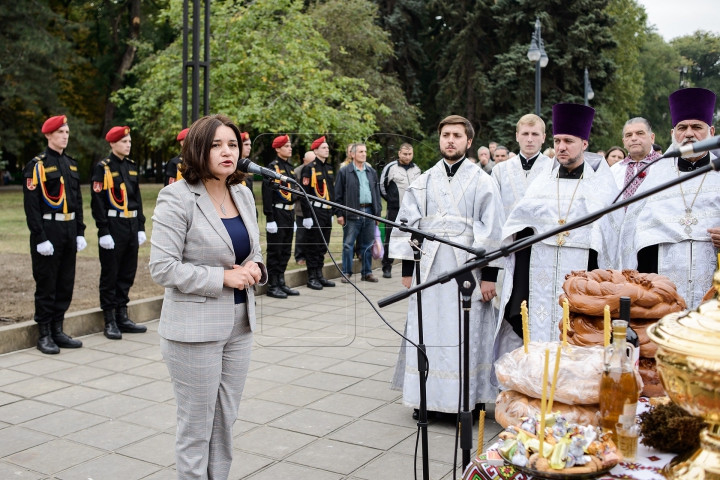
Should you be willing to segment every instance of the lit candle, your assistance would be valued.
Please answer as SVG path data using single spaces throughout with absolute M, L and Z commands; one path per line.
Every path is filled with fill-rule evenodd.
M 560 345 L 558 345 L 556 355 L 554 371 L 553 375 L 553 379 L 547 409 L 547 413 L 552 414 L 552 409 L 558 378 L 559 370 L 561 355 L 562 350 Z
M 604 308 L 604 347 L 608 347 L 610 343 L 611 333 L 611 325 L 610 308 L 607 304 Z
M 563 302 L 563 335 L 562 344 L 564 348 L 568 345 L 567 340 L 567 333 L 569 326 L 569 304 L 566 298 Z
M 521 304 L 521 309 L 522 327 L 523 337 L 524 351 L 526 355 L 528 352 L 529 334 L 528 311 L 527 306 L 527 302 L 525 299 Z
M 538 432 L 539 446 L 539 453 L 541 458 L 544 458 L 543 442 L 544 442 L 546 417 L 547 409 L 546 411 L 547 406 L 546 402 L 547 398 L 547 387 L 549 363 L 549 349 L 545 348 L 545 354 L 544 369 L 543 374 L 542 385 L 540 421 L 540 428 Z

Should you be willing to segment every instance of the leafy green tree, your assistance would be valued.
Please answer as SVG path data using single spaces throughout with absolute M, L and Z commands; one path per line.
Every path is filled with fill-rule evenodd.
M 213 2 L 211 53 L 211 111 L 226 113 L 253 132 L 340 132 L 352 138 L 365 138 L 377 129 L 376 115 L 388 115 L 389 109 L 369 94 L 365 80 L 333 74 L 329 64 L 330 46 L 316 29 L 315 20 L 303 10 L 303 3 L 298 0 L 261 0 L 242 6 L 232 0 Z M 115 98 L 131 110 L 132 123 L 142 127 L 150 144 L 155 147 L 172 141 L 181 124 L 181 40 L 177 39 L 167 48 L 149 56 L 132 69 L 131 73 L 137 80 L 136 86 L 123 88 Z M 179 2 L 173 2 L 167 16 L 176 28 L 180 28 Z
M 395 74 L 383 72 L 383 65 L 393 60 L 393 45 L 388 34 L 378 23 L 378 6 L 368 0 L 330 0 L 313 4 L 308 11 L 309 15 L 316 20 L 316 29 L 328 43 L 330 48 L 328 55 L 329 67 L 334 74 L 350 78 L 363 79 L 367 84 L 369 93 L 389 109 L 387 114 L 378 114 L 376 118 L 378 128 L 381 132 L 413 135 L 420 135 L 419 110 L 408 102 L 402 87 Z
M 634 0 L 610 0 L 605 12 L 615 21 L 610 31 L 617 46 L 607 51 L 607 55 L 615 65 L 615 71 L 601 95 L 597 94 L 591 105 L 597 104 L 597 114 L 605 124 L 605 134 L 597 135 L 592 139 L 592 150 L 606 150 L 614 145 L 621 145 L 622 129 L 626 121 L 633 116 L 632 113 L 639 110 L 641 99 L 645 90 L 645 76 L 640 68 L 640 60 L 641 50 L 647 39 L 647 16 L 643 7 Z
M 679 68 L 688 64 L 687 60 L 683 59 L 681 55 L 657 33 L 650 32 L 640 52 L 638 67 L 644 78 L 644 91 L 637 110 L 631 116 L 641 116 L 649 120 L 656 136 L 656 142 L 665 148 L 671 144 L 670 132 L 672 128 L 669 111 L 668 96 L 679 87 Z
M 691 35 L 680 37 L 672 40 L 671 44 L 678 53 L 691 62 L 691 67 L 688 72 L 689 79 L 693 86 L 705 88 L 712 90 L 717 93 L 720 93 L 720 35 L 715 33 L 704 31 L 697 31 Z

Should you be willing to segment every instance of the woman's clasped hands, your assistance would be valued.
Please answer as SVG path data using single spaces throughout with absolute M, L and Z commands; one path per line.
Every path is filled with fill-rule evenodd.
M 262 274 L 258 265 L 252 261 L 248 261 L 243 265 L 233 265 L 233 269 L 224 271 L 224 278 L 223 285 L 227 287 L 239 289 L 241 290 L 254 285 L 260 281 Z

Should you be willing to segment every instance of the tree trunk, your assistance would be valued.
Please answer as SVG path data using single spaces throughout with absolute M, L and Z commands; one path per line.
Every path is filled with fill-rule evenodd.
M 127 43 L 124 54 L 120 57 L 113 81 L 107 97 L 101 137 L 103 138 L 112 125 L 116 106 L 110 99 L 113 93 L 117 92 L 123 86 L 125 75 L 132 65 L 137 49 L 132 43 L 139 38 L 140 28 L 140 16 L 141 0 L 129 0 L 129 26 L 127 39 Z M 117 28 L 115 32 L 115 36 L 117 33 Z

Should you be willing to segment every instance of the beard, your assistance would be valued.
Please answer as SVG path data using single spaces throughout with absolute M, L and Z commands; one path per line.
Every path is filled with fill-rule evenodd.
M 582 152 L 573 158 L 571 158 L 564 162 L 564 163 L 559 160 L 558 161 L 561 165 L 567 168 L 569 167 L 573 167 L 573 168 L 578 166 L 582 163 L 583 157 L 583 152 Z
M 701 140 L 694 138 L 686 139 L 681 142 L 677 142 L 674 135 L 672 137 L 672 145 L 671 145 L 673 149 L 679 149 L 680 147 L 695 143 Z M 688 160 L 696 160 L 702 158 L 707 153 L 703 152 L 698 153 L 693 153 L 681 156 L 681 158 Z
M 462 149 L 458 145 L 456 152 L 453 154 L 449 154 L 445 151 L 444 150 L 441 152 L 445 160 L 453 162 L 461 159 L 465 156 L 467 148 L 463 149 Z

